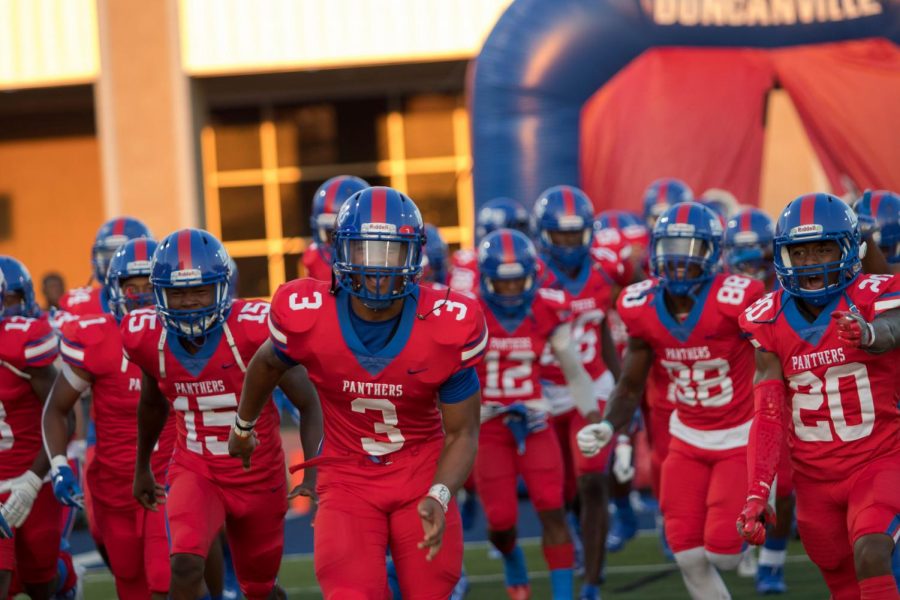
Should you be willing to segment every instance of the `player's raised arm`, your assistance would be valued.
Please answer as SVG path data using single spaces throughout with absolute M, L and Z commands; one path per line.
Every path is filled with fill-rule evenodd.
M 44 446 L 53 471 L 54 494 L 61 503 L 70 506 L 83 506 L 83 493 L 66 458 L 67 443 L 71 433 L 73 409 L 84 391 L 90 388 L 92 380 L 91 375 L 83 369 L 65 363 L 57 376 L 44 409 L 42 420 Z
M 279 382 L 279 386 L 293 405 L 299 410 L 300 416 L 299 424 L 301 444 L 305 457 L 312 457 L 317 454 L 323 435 L 323 420 L 321 407 L 316 389 L 309 379 L 306 369 L 301 365 L 297 365 L 284 373 Z M 317 468 L 304 468 L 304 479 L 295 489 L 290 492 L 289 497 L 294 497 L 300 495 L 316 498 L 315 487 Z
M 157 381 L 144 370 L 142 376 L 140 400 L 138 406 L 138 431 L 136 465 L 133 492 L 136 499 L 148 510 L 157 511 L 157 504 L 165 502 L 165 490 L 163 485 L 156 482 L 151 469 L 151 455 L 168 418 L 169 403 L 159 388 Z
M 571 323 L 563 323 L 555 329 L 549 339 L 550 345 L 554 355 L 558 361 L 579 411 L 586 416 L 597 411 L 597 403 L 594 397 L 593 383 L 584 367 L 577 350 L 577 345 L 571 334 Z
M 653 357 L 652 349 L 644 340 L 630 336 L 625 354 L 621 376 L 609 398 L 604 418 L 595 410 L 586 417 L 593 423 L 582 428 L 577 437 L 579 448 L 583 454 L 589 457 L 595 455 L 612 440 L 615 431 L 623 429 L 630 423 L 640 403 L 647 378 L 649 374 Z

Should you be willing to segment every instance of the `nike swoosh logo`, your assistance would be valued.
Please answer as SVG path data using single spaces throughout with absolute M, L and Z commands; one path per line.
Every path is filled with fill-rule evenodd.
M 223 369 L 227 369 L 235 365 L 233 364 L 235 363 L 225 363 L 220 367 Z
M 424 369 L 418 369 L 416 370 L 412 369 L 408 369 L 407 372 L 408 374 L 413 375 L 420 373 L 421 373 L 427 370 L 427 368 L 422 368 Z

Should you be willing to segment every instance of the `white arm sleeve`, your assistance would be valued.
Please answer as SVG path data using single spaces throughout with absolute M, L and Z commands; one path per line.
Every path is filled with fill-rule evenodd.
M 68 363 L 64 363 L 62 369 L 62 373 L 66 380 L 72 388 L 81 393 L 90 388 L 91 382 L 84 379 L 75 373 Z
M 556 328 L 549 340 L 553 352 L 558 360 L 578 410 L 584 416 L 591 412 L 598 410 L 598 405 L 593 392 L 593 383 L 583 366 L 571 335 L 571 324 L 565 323 Z

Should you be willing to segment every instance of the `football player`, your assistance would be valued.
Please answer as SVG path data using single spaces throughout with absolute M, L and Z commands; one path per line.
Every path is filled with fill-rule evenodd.
M 578 188 L 563 185 L 550 188 L 542 193 L 534 207 L 534 224 L 539 233 L 539 247 L 548 269 L 541 286 L 563 295 L 573 319 L 572 332 L 581 360 L 593 383 L 595 401 L 601 409 L 618 374 L 619 365 L 618 356 L 607 325 L 606 314 L 612 306 L 613 283 L 605 273 L 595 265 L 590 255 L 593 232 L 593 206 L 587 196 Z M 577 481 L 577 492 L 581 502 L 580 509 L 581 536 L 585 555 L 585 575 L 581 598 L 590 600 L 598 594 L 608 526 L 607 453 L 588 459 L 577 451 L 576 432 L 587 423 L 577 405 L 558 362 L 549 347 L 545 347 L 541 362 L 544 397 L 548 399 L 554 426 L 561 444 L 570 451 L 564 453 L 569 477 Z
M 643 198 L 643 219 L 649 230 L 653 230 L 656 221 L 662 213 L 674 204 L 693 200 L 693 192 L 687 184 L 677 178 L 662 178 L 654 181 L 646 188 Z
M 14 316 L 22 316 L 32 318 L 37 318 L 41 316 L 42 312 L 36 300 L 32 278 L 26 266 L 19 260 L 9 256 L 0 255 L 0 268 L 4 273 L 6 281 L 6 289 L 4 299 L 4 315 L 9 317 Z
M 203 578 L 205 557 L 224 522 L 241 591 L 250 600 L 286 597 L 276 583 L 283 547 L 284 519 L 287 508 L 285 466 L 276 408 L 267 395 L 252 438 L 260 444 L 252 471 L 228 455 L 227 436 L 235 420 L 235 411 L 247 364 L 267 335 L 268 303 L 232 300 L 229 293 L 229 257 L 221 242 L 204 230 L 182 229 L 161 240 L 154 254 L 150 276 L 156 308 L 131 310 L 120 324 L 125 353 L 142 371 L 138 409 L 138 442 L 133 491 L 143 508 L 156 512 L 164 502 L 171 543 L 171 597 L 176 600 L 193 600 L 199 596 Z M 321 419 L 316 398 L 302 372 L 295 370 L 281 378 L 278 385 L 302 409 L 301 438 L 305 454 L 314 453 L 321 437 Z M 170 405 L 175 411 L 177 436 L 168 475 L 168 490 L 156 480 L 152 466 L 153 451 L 167 422 Z M 314 479 L 315 469 L 307 470 L 302 489 L 308 490 Z
M 51 486 L 42 482 L 50 467 L 48 459 L 42 449 L 39 425 L 45 400 L 49 394 L 56 372 L 52 364 L 57 355 L 57 340 L 47 320 L 5 315 L 6 281 L 0 269 L 0 504 L 0 514 L 13 534 L 0 540 L 0 599 L 22 590 L 33 598 L 49 598 L 56 591 L 57 563 L 61 537 L 61 506 L 54 500 Z M 19 582 L 13 586 L 13 573 Z
M 765 541 L 765 524 L 774 519 L 768 500 L 788 420 L 799 533 L 808 555 L 819 568 L 834 598 L 897 599 L 899 594 L 891 572 L 891 554 L 900 533 L 900 444 L 900 412 L 896 403 L 900 389 L 896 366 L 900 356 L 900 282 L 896 275 L 861 275 L 861 256 L 865 251 L 855 213 L 840 199 L 828 194 L 809 194 L 790 202 L 777 221 L 774 240 L 776 273 L 783 288 L 762 298 L 744 313 L 740 322 L 756 347 L 755 410 L 748 455 L 749 493 L 738 520 L 739 531 L 753 545 Z M 792 418 L 784 416 L 786 403 L 790 402 Z
M 167 598 L 169 587 L 168 541 L 163 513 L 146 510 L 136 503 L 131 492 L 137 444 L 137 422 L 135 418 L 140 393 L 141 373 L 139 367 L 124 359 L 119 324 L 129 311 L 153 305 L 153 295 L 149 280 L 151 260 L 157 242 L 146 238 L 138 238 L 127 242 L 117 250 L 110 263 L 104 296 L 109 299 L 109 314 L 87 315 L 63 325 L 60 346 L 64 365 L 54 384 L 43 418 L 44 443 L 50 457 L 55 495 L 61 504 L 72 507 L 83 505 L 83 495 L 66 457 L 68 438 L 68 418 L 82 394 L 90 388 L 93 397 L 92 408 L 96 434 L 94 458 L 85 476 L 91 490 L 92 514 L 107 550 L 118 596 L 123 599 Z M 175 434 L 174 419 L 170 418 L 153 453 L 152 470 L 163 481 L 172 452 Z
M 329 178 L 317 190 L 313 198 L 310 222 L 313 242 L 302 255 L 301 276 L 330 282 L 332 277 L 333 250 L 332 245 L 332 238 L 337 214 L 344 201 L 356 192 L 369 187 L 367 182 L 357 177 L 346 175 Z
M 475 368 L 487 346 L 487 329 L 478 302 L 455 292 L 417 285 L 424 239 L 422 218 L 412 199 L 390 187 L 372 187 L 353 195 L 340 210 L 335 231 L 334 283 L 303 279 L 283 284 L 274 295 L 269 323 L 271 336 L 250 363 L 230 444 L 231 454 L 256 461 L 260 450 L 251 431 L 267 396 L 285 369 L 304 364 L 321 398 L 326 432 L 320 454 L 307 463 L 322 465 L 318 479 L 319 504 L 315 526 L 315 571 L 325 598 L 383 598 L 386 594 L 385 551 L 390 548 L 403 598 L 448 599 L 461 574 L 463 544 L 460 518 L 453 496 L 466 479 L 474 462 L 478 439 L 480 392 Z
M 479 244 L 480 300 L 486 316 L 490 340 L 484 362 L 478 367 L 482 388 L 481 427 L 475 473 L 487 517 L 490 541 L 503 554 L 508 595 L 513 599 L 528 598 L 530 591 L 521 548 L 516 543 L 517 478 L 522 475 L 543 528 L 543 554 L 549 568 L 553 598 L 571 600 L 573 591 L 572 573 L 574 549 L 565 518 L 563 491 L 564 469 L 558 438 L 550 427 L 547 402 L 542 398 L 538 361 L 547 345 L 558 360 L 582 412 L 586 414 L 596 409 L 591 381 L 584 369 L 571 335 L 571 323 L 567 322 L 566 294 L 558 290 L 540 288 L 537 279 L 537 256 L 533 243 L 520 231 L 500 229 L 489 234 Z
M 145 223 L 131 217 L 120 217 L 105 222 L 98 230 L 91 251 L 92 279 L 97 285 L 71 289 L 59 300 L 60 309 L 74 315 L 96 314 L 109 313 L 109 299 L 104 296 L 106 276 L 110 261 L 117 250 L 130 239 L 143 238 L 153 238 Z
M 733 528 L 733 513 L 743 501 L 735 482 L 746 478 L 746 447 L 753 409 L 750 374 L 752 370 L 753 348 L 744 338 L 738 323 L 739 314 L 763 294 L 762 283 L 742 276 L 717 273 L 722 231 L 718 217 L 700 203 L 687 202 L 674 205 L 660 216 L 652 233 L 651 264 L 655 278 L 628 287 L 620 296 L 616 309 L 630 332 L 622 376 L 610 398 L 604 420 L 594 412 L 591 423 L 578 433 L 579 447 L 588 457 L 599 453 L 614 437 L 614 433 L 628 426 L 638 406 L 647 376 L 654 365 L 667 373 L 677 405 L 670 419 L 671 442 L 662 468 L 661 509 L 665 517 L 665 534 L 692 599 L 730 598 L 717 569 L 734 569 L 740 561 L 743 541 Z
M 530 233 L 529 214 L 523 205 L 515 200 L 505 197 L 499 197 L 488 201 L 479 210 L 476 216 L 475 229 L 477 243 L 485 236 L 493 231 L 503 228 L 521 231 L 527 235 Z M 452 254 L 449 275 L 449 285 L 454 290 L 473 294 L 477 294 L 479 286 L 479 276 L 477 270 L 477 256 L 474 250 L 466 249 L 459 249 Z

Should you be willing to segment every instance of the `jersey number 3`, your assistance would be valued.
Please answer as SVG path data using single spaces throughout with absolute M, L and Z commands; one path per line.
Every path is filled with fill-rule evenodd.
M 351 402 L 351 409 L 355 412 L 364 413 L 368 410 L 381 412 L 382 422 L 374 422 L 374 433 L 388 436 L 388 442 L 380 441 L 370 437 L 361 437 L 361 444 L 363 449 L 372 456 L 382 456 L 401 449 L 405 441 L 401 431 L 396 426 L 398 422 L 397 410 L 394 404 L 388 399 L 362 398 L 357 398 Z

